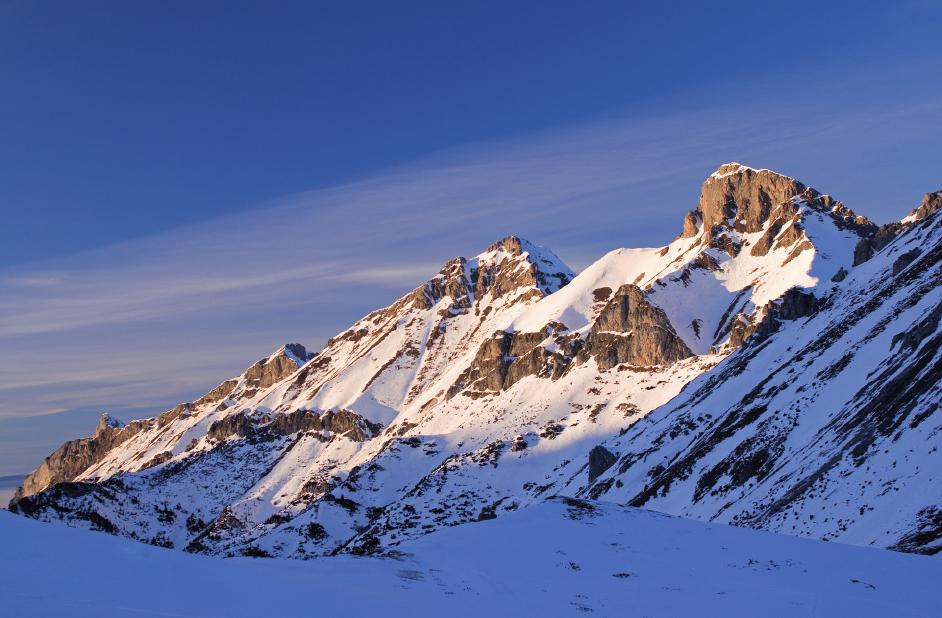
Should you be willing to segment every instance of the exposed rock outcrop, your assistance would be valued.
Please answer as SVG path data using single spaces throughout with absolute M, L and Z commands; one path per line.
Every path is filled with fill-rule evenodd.
M 567 284 L 572 279 L 572 273 L 565 269 L 560 268 L 560 264 L 543 256 L 534 245 L 516 236 L 511 235 L 486 248 L 484 255 L 504 256 L 500 259 L 481 260 L 478 266 L 471 271 L 471 279 L 474 286 L 476 297 L 481 297 L 489 291 L 494 297 L 499 297 L 509 292 L 531 286 L 535 287 L 545 294 L 551 293 Z M 530 260 L 521 260 L 525 253 Z M 523 263 L 526 267 L 520 268 L 518 263 Z
M 245 371 L 245 380 L 250 387 L 264 389 L 288 377 L 298 370 L 300 364 L 310 359 L 303 345 L 299 344 L 288 344 L 273 356 L 260 360 Z
M 614 296 L 607 302 L 592 327 L 580 356 L 596 358 L 599 367 L 603 372 L 621 363 L 638 366 L 668 365 L 694 355 L 675 331 L 664 311 L 648 302 L 642 290 L 631 283 L 620 287 Z
M 589 471 L 588 481 L 591 484 L 617 461 L 617 456 L 601 445 L 596 445 L 589 453 L 588 461 Z
M 873 234 L 860 240 L 854 250 L 854 260 L 853 265 L 857 266 L 871 259 L 873 255 L 881 250 L 891 242 L 905 229 L 906 225 L 898 222 L 894 222 L 887 224 L 881 225 Z
M 639 366 L 667 365 L 694 355 L 676 332 L 664 312 L 647 301 L 643 292 L 634 284 L 625 284 L 612 295 L 609 289 L 605 295 L 608 299 L 584 342 L 577 334 L 568 334 L 562 324 L 550 324 L 545 331 L 536 333 L 520 333 L 499 331 L 481 345 L 474 360 L 450 389 L 449 396 L 462 392 L 473 397 L 505 390 L 526 376 L 539 376 L 555 380 L 564 375 L 576 357 L 583 363 L 590 357 L 596 357 L 600 369 L 607 370 L 621 363 Z M 549 339 L 552 343 L 552 351 L 542 344 Z
M 288 413 L 279 413 L 273 416 L 254 416 L 246 414 L 232 414 L 215 422 L 209 427 L 207 435 L 211 440 L 220 441 L 236 436 L 242 438 L 255 436 L 264 439 L 285 436 L 304 431 L 328 431 L 357 442 L 361 442 L 380 433 L 382 429 L 381 425 L 371 422 L 360 415 L 345 409 L 334 411 L 326 411 L 321 413 L 311 410 L 298 410 Z
M 686 216 L 681 238 L 696 236 L 697 226 L 701 221 L 710 246 L 733 256 L 739 254 L 740 246 L 726 231 L 731 230 L 740 233 L 756 233 L 764 230 L 764 235 L 749 249 L 752 256 L 763 256 L 774 248 L 785 247 L 800 244 L 795 254 L 811 246 L 804 238 L 799 209 L 801 204 L 828 215 L 839 229 L 850 229 L 860 236 L 872 236 L 877 228 L 870 220 L 855 213 L 838 201 L 792 178 L 770 170 L 753 168 L 737 163 L 729 163 L 721 166 L 703 183 L 697 208 Z
M 804 291 L 798 288 L 792 288 L 783 295 L 779 301 L 773 302 L 772 307 L 768 313 L 779 319 L 786 320 L 793 320 L 812 315 L 817 309 L 820 303 L 816 297 L 812 293 Z
M 820 305 L 820 301 L 811 293 L 793 287 L 785 293 L 779 300 L 770 302 L 764 309 L 763 317 L 754 330 L 758 340 L 764 339 L 781 328 L 782 321 L 789 321 L 813 315 Z M 745 337 L 752 333 L 747 332 Z
M 921 253 L 920 248 L 915 248 L 902 254 L 894 261 L 892 268 L 892 273 L 894 276 L 899 274 L 908 267 L 911 263 L 915 261 Z
M 582 348 L 582 340 L 576 336 L 566 334 L 565 329 L 561 324 L 548 325 L 546 331 L 535 333 L 519 333 L 499 331 L 482 343 L 472 363 L 460 376 L 449 392 L 450 397 L 463 391 L 470 396 L 474 397 L 507 389 L 526 376 L 538 376 L 556 380 L 562 376 L 576 354 Z M 548 338 L 552 338 L 557 351 L 551 351 L 542 345 Z
M 705 229 L 710 230 L 715 226 L 731 224 L 737 231 L 751 233 L 760 231 L 767 220 L 773 207 L 802 193 L 806 188 L 803 184 L 792 178 L 767 170 L 757 170 L 734 162 L 720 166 L 703 184 L 697 210 L 702 217 Z
M 907 219 L 914 222 L 922 220 L 939 210 L 942 206 L 942 190 L 931 192 L 925 194 L 919 206 L 911 212 Z
M 685 216 L 682 231 L 680 237 L 683 238 L 690 238 L 697 235 L 699 226 L 702 220 L 701 214 L 697 211 L 689 211 Z
M 427 310 L 446 297 L 453 298 L 455 308 L 469 309 L 473 303 L 487 296 L 498 298 L 516 291 L 534 288 L 537 293 L 548 294 L 562 287 L 572 279 L 573 273 L 533 244 L 516 236 L 511 235 L 489 246 L 479 258 L 470 261 L 462 257 L 456 258 L 446 263 L 435 277 L 403 299 Z M 402 303 L 398 303 L 385 310 L 391 312 L 400 312 Z

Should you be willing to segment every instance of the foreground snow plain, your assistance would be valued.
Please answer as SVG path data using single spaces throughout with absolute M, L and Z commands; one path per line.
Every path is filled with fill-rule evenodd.
M 402 544 L 399 558 L 360 558 L 346 555 L 305 561 L 243 558 L 223 559 L 162 549 L 124 539 L 0 513 L 0 603 L 6 616 L 352 616 L 557 616 L 590 614 L 600 616 L 938 616 L 936 584 L 942 577 L 942 562 L 928 557 L 817 541 L 688 520 L 612 504 L 556 498 L 498 519 L 454 527 Z

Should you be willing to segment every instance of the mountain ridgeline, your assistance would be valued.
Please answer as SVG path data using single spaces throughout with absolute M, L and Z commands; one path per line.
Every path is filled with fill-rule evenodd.
M 927 194 L 921 205 L 899 222 L 880 226 L 791 177 L 731 162 L 708 177 L 677 238 L 663 247 L 613 250 L 577 275 L 550 251 L 511 235 L 472 258 L 451 259 L 435 276 L 387 307 L 368 314 L 314 353 L 290 343 L 202 396 L 152 418 L 123 424 L 104 414 L 92 436 L 65 443 L 26 478 L 9 507 L 15 512 L 201 554 L 300 557 L 392 553 L 400 542 L 450 526 L 494 518 L 561 495 L 612 501 L 683 516 L 804 536 L 930 554 L 942 549 L 942 476 L 934 467 L 942 437 L 939 379 L 942 375 L 942 192 Z

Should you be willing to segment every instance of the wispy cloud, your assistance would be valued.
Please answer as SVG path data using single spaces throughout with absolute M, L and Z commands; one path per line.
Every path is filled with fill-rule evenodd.
M 425 264 L 403 264 L 394 266 L 358 269 L 346 271 L 329 277 L 331 280 L 361 284 L 382 285 L 398 287 L 403 286 L 415 286 L 428 279 L 437 272 L 438 264 L 429 262 Z

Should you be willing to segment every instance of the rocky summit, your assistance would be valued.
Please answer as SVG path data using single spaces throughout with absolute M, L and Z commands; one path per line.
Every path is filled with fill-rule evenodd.
M 937 415 L 942 373 L 942 192 L 931 193 L 901 221 L 878 226 L 840 202 L 784 174 L 729 162 L 705 179 L 697 205 L 683 217 L 680 235 L 661 248 L 615 249 L 576 275 L 551 251 L 513 235 L 494 243 L 477 256 L 452 258 L 429 281 L 335 336 L 318 353 L 290 343 L 202 396 L 152 418 L 122 424 L 104 414 L 92 436 L 65 443 L 26 478 L 10 506 L 14 512 L 201 554 L 300 557 L 340 554 L 391 554 L 403 542 L 455 525 L 501 517 L 558 495 L 610 501 L 692 518 L 930 555 L 942 549 L 942 477 L 933 469 L 942 439 L 942 418 Z

